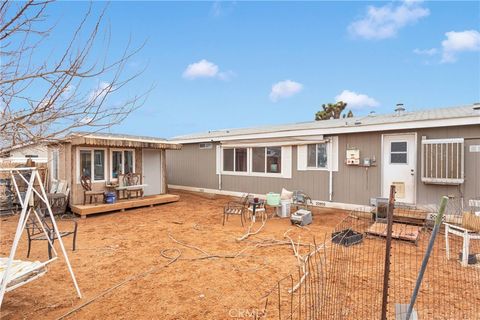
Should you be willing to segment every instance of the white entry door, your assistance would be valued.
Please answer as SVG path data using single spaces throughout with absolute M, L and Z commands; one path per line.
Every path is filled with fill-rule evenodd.
M 154 195 L 162 193 L 161 172 L 161 161 L 160 150 L 154 149 L 143 149 L 142 159 L 143 183 L 149 185 L 144 188 L 144 195 Z
M 396 201 L 412 204 L 416 202 L 416 134 L 389 134 L 383 136 L 382 176 L 382 197 L 389 198 L 390 188 L 392 184 L 396 186 Z

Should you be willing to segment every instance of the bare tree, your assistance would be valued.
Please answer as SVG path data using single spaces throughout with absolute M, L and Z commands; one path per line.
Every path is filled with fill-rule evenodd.
M 30 0 L 26 2 L 6 1 L 0 3 L 0 152 L 14 146 L 54 141 L 75 129 L 100 130 L 119 123 L 135 109 L 143 104 L 151 88 L 127 98 L 116 98 L 115 102 L 111 102 L 118 92 L 144 71 L 125 76 L 125 67 L 130 60 L 143 46 L 132 48 L 130 39 L 124 49 L 112 62 L 111 57 L 116 53 L 109 51 L 110 31 L 103 23 L 107 6 L 95 15 L 92 2 L 81 16 L 82 20 L 74 28 L 68 41 L 60 48 L 52 48 L 51 53 L 45 57 L 45 50 L 38 50 L 52 44 L 56 24 L 47 16 L 47 10 L 52 4 L 52 0 L 38 1 Z

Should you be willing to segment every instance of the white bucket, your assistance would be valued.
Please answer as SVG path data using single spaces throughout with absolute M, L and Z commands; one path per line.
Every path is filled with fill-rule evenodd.
M 281 200 L 281 209 L 279 213 L 279 216 L 283 218 L 286 218 L 290 216 L 291 205 L 291 201 L 289 200 Z

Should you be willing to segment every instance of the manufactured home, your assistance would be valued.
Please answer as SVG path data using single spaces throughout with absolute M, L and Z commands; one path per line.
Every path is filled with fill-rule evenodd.
M 119 134 L 101 133 L 73 133 L 60 141 L 48 146 L 49 171 L 51 181 L 63 181 L 68 185 L 70 192 L 69 204 L 73 212 L 83 215 L 128 208 L 145 205 L 150 205 L 178 200 L 178 197 L 157 197 L 167 193 L 166 166 L 166 150 L 180 150 L 181 145 L 158 138 L 136 136 Z M 101 194 L 108 191 L 116 191 L 112 186 L 121 184 L 120 178 L 128 173 L 137 174 L 140 178 L 137 183 L 141 186 L 142 196 L 137 199 L 132 199 L 130 203 L 126 201 L 120 202 L 114 205 L 101 205 L 104 199 L 100 199 L 92 205 L 85 204 L 85 188 L 82 184 L 81 177 L 89 177 L 92 191 Z
M 43 144 L 30 144 L 28 145 L 20 145 L 16 146 L 4 151 L 0 156 L 0 163 L 5 162 L 16 164 L 23 164 L 30 160 L 31 160 L 38 164 L 47 162 L 47 146 Z
M 270 192 L 279 192 L 284 188 L 291 190 L 301 190 L 310 195 L 316 205 L 346 207 L 353 205 L 369 205 L 375 197 L 388 197 L 390 184 L 396 185 L 396 200 L 419 207 L 434 205 L 442 194 L 464 200 L 480 198 L 480 105 L 474 105 L 407 112 L 402 106 L 391 114 L 381 115 L 371 114 L 366 116 L 254 128 L 221 130 L 176 137 L 170 140 L 182 144 L 182 150 L 174 152 L 167 151 L 168 180 L 172 188 L 235 195 L 241 193 L 264 194 Z

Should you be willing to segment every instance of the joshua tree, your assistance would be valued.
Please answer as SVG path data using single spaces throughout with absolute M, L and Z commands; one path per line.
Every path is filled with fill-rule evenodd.
M 76 128 L 90 128 L 90 130 L 100 130 L 120 122 L 133 110 L 139 107 L 144 101 L 149 90 L 127 98 L 117 98 L 113 104 L 110 97 L 140 75 L 142 71 L 134 74 L 124 75 L 125 63 L 143 47 L 131 48 L 129 40 L 124 49 L 118 55 L 108 49 L 110 31 L 102 27 L 102 21 L 105 15 L 106 6 L 98 12 L 99 5 L 90 3 L 84 14 L 80 14 L 81 19 L 74 28 L 68 40 L 56 40 L 53 33 L 56 21 L 46 16 L 47 9 L 55 5 L 51 0 L 35 2 L 31 0 L 26 2 L 12 1 L 2 1 L 0 5 L 0 152 L 13 146 L 45 142 L 55 140 Z M 56 47 L 51 48 L 54 42 Z
M 337 101 L 339 102 L 333 103 L 323 104 L 322 107 L 323 110 L 318 111 L 315 115 L 315 120 L 319 120 L 338 119 L 340 118 L 342 113 L 345 109 L 347 105 L 348 104 L 342 101 Z M 353 117 L 353 112 L 350 110 L 347 115 L 347 117 Z

